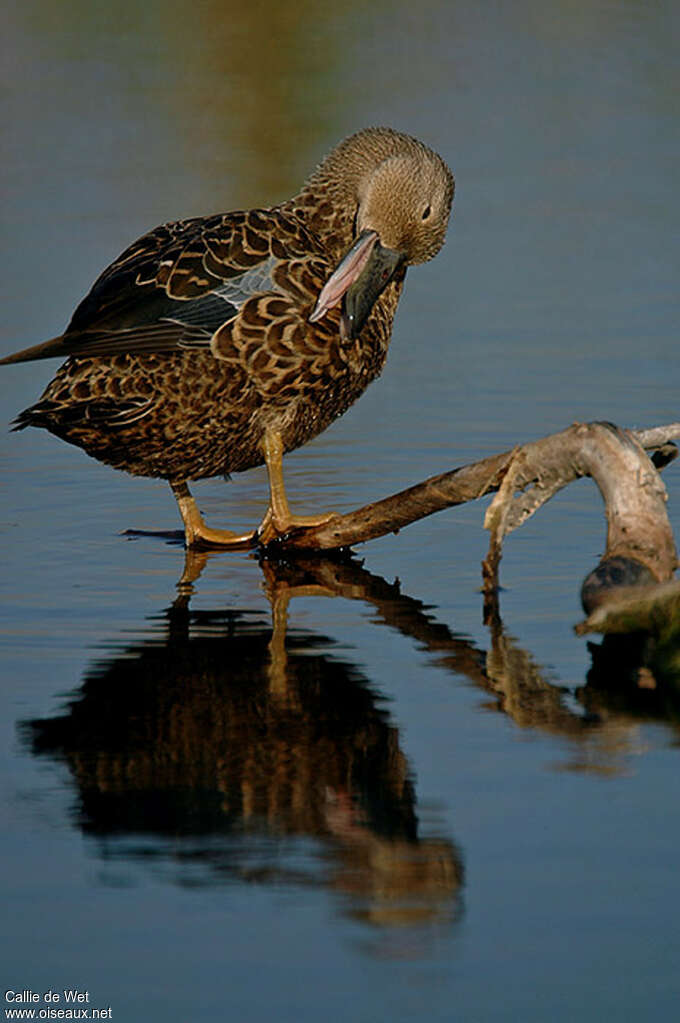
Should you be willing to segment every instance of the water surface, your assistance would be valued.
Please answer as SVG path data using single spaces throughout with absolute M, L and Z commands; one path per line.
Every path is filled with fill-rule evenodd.
M 92 1004 L 124 1020 L 285 1019 L 644 1019 L 670 1017 L 680 994 L 676 964 L 678 703 L 672 675 L 642 689 L 634 649 L 621 662 L 573 635 L 581 579 L 600 557 L 605 533 L 600 497 L 588 481 L 572 486 L 508 541 L 502 568 L 501 623 L 483 626 L 479 566 L 486 549 L 482 506 L 465 506 L 368 545 L 349 563 L 274 567 L 245 554 L 211 555 L 190 590 L 176 588 L 185 566 L 182 546 L 120 532 L 177 528 L 177 509 L 165 484 L 120 476 L 39 431 L 1 435 L 4 885 L 3 989 L 89 989 Z M 370 123 L 387 123 L 421 137 L 442 153 L 457 174 L 456 204 L 447 246 L 433 263 L 410 271 L 385 375 L 333 429 L 286 460 L 290 497 L 297 507 L 349 509 L 430 475 L 587 418 L 644 427 L 677 419 L 676 349 L 680 247 L 677 14 L 673 4 L 449 4 L 241 5 L 73 4 L 66 10 L 34 0 L 7 14 L 4 46 L 2 352 L 56 335 L 101 268 L 135 237 L 164 220 L 283 200 L 339 137 Z M 262 471 L 195 487 L 208 522 L 238 528 L 259 521 L 267 492 Z M 51 363 L 5 368 L 0 377 L 0 421 L 9 422 L 48 382 Z M 671 521 L 678 526 L 679 477 L 672 465 L 666 473 Z

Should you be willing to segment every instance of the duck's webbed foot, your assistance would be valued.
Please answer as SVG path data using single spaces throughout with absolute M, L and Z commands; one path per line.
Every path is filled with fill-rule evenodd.
M 255 532 L 240 534 L 227 530 L 214 529 L 206 526 L 194 500 L 185 481 L 170 483 L 184 523 L 186 544 L 187 548 L 249 549 L 257 545 L 257 537 Z
M 258 542 L 263 546 L 296 530 L 315 527 L 325 524 L 335 517 L 334 513 L 328 513 L 312 516 L 295 515 L 291 513 L 285 490 L 282 467 L 283 445 L 280 433 L 268 430 L 262 443 L 268 475 L 270 491 L 270 502 L 266 513 L 256 532 Z
M 271 504 L 256 532 L 257 542 L 264 546 L 273 541 L 281 538 L 299 529 L 311 528 L 323 525 L 330 521 L 336 516 L 333 512 L 318 516 L 303 516 L 290 514 L 286 516 L 275 516 Z

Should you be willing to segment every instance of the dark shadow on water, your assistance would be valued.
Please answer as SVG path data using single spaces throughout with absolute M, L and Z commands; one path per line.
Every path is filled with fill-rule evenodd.
M 358 666 L 337 652 L 333 638 L 288 626 L 290 598 L 319 595 L 359 600 L 373 608 L 372 623 L 410 638 L 429 660 L 487 694 L 486 707 L 509 715 L 519 727 L 563 737 L 568 753 L 567 768 L 607 774 L 620 772 L 635 745 L 634 728 L 640 716 L 677 723 L 677 689 L 630 667 L 644 659 L 644 650 L 627 650 L 625 663 L 635 694 L 624 698 L 611 645 L 593 648 L 594 666 L 584 687 L 574 692 L 555 684 L 506 633 L 499 618 L 489 625 L 489 649 L 485 652 L 435 619 L 431 610 L 351 559 L 261 563 L 272 612 L 271 621 L 249 609 L 196 611 L 190 608 L 193 586 L 209 555 L 190 557 L 174 603 L 148 624 L 139 640 L 119 645 L 89 668 L 79 690 L 60 716 L 21 723 L 21 733 L 34 754 L 66 762 L 78 791 L 76 825 L 95 842 L 97 854 L 115 877 L 143 863 L 173 882 L 190 887 L 253 883 L 323 887 L 335 893 L 345 914 L 375 925 L 419 927 L 455 921 L 460 915 L 464 873 L 461 852 L 449 836 L 420 834 L 414 777 L 381 696 Z

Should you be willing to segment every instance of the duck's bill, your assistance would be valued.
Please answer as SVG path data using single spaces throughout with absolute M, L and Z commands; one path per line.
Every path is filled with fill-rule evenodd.
M 383 247 L 379 242 L 377 233 L 373 231 L 364 231 L 342 260 L 321 291 L 314 309 L 310 317 L 310 323 L 321 319 L 344 298 L 344 304 L 341 325 L 343 336 L 354 338 L 363 326 L 376 300 L 394 275 L 403 260 L 401 253 Z

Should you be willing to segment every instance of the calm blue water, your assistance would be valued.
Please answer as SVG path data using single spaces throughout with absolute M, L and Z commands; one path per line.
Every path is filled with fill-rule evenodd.
M 358 550 L 354 564 L 272 568 L 240 554 L 210 556 L 190 594 L 178 592 L 184 550 L 155 538 L 126 539 L 123 529 L 177 529 L 175 504 L 165 484 L 118 475 L 45 434 L 0 432 L 3 878 L 2 991 L 79 989 L 117 1020 L 574 1020 L 670 1019 L 677 1005 L 678 698 L 671 684 L 641 691 L 626 673 L 573 635 L 580 583 L 605 546 L 601 499 L 588 480 L 569 488 L 508 540 L 502 566 L 501 627 L 483 626 L 479 567 L 487 545 L 481 504 L 446 512 Z M 430 475 L 587 418 L 645 427 L 678 419 L 677 335 L 680 246 L 677 13 L 672 3 L 476 4 L 249 4 L 56 6 L 33 0 L 6 14 L 3 48 L 3 247 L 1 352 L 56 335 L 99 271 L 135 237 L 163 220 L 282 200 L 338 139 L 364 125 L 384 122 L 424 138 L 450 162 L 458 182 L 448 245 L 434 262 L 410 272 L 385 375 L 334 428 L 286 461 L 293 505 L 348 510 Z M 208 522 L 240 528 L 260 520 L 266 492 L 263 472 L 195 487 Z M 55 366 L 36 364 L 2 369 L 0 423 L 36 399 Z M 680 476 L 673 465 L 666 473 L 671 522 L 680 522 Z

